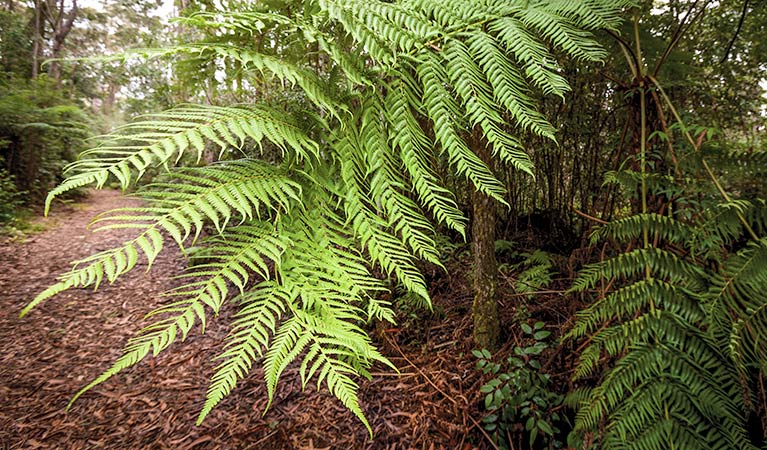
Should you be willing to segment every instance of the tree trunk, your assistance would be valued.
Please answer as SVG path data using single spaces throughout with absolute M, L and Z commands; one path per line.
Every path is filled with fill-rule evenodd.
M 34 8 L 33 33 L 32 65 L 32 79 L 37 78 L 39 71 L 40 58 L 42 43 L 42 21 L 41 0 L 36 0 Z
M 473 224 L 472 228 L 474 263 L 474 287 L 475 295 L 472 308 L 474 327 L 474 340 L 477 347 L 492 350 L 497 346 L 500 334 L 500 321 L 496 296 L 497 274 L 497 265 L 494 251 L 496 216 L 495 201 L 485 194 L 475 190 L 472 195 L 473 211 Z M 471 148 L 488 166 L 491 158 L 487 145 L 482 137 L 480 128 L 476 126 L 471 138 Z
M 63 49 L 65 40 L 72 28 L 77 17 L 78 12 L 78 8 L 76 0 L 72 1 L 72 9 L 64 16 L 64 1 L 61 0 L 55 22 L 55 28 L 53 31 L 51 53 L 52 58 L 54 58 L 49 67 L 48 74 L 59 86 L 61 79 L 61 68 L 60 63 L 54 59 L 59 58 Z

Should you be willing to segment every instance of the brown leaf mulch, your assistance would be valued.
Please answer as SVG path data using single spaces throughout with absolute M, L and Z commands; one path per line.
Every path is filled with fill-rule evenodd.
M 287 369 L 270 410 L 263 415 L 267 394 L 260 370 L 255 370 L 212 413 L 200 427 L 194 424 L 226 333 L 226 320 L 211 319 L 203 336 L 195 329 L 185 343 L 177 343 L 157 358 L 150 358 L 83 395 L 68 413 L 63 410 L 74 393 L 108 367 L 117 358 L 124 343 L 143 322 L 142 317 L 161 303 L 159 295 L 179 282 L 172 277 L 183 271 L 184 259 L 176 249 L 166 248 L 148 273 L 138 268 L 112 285 L 104 285 L 97 291 L 78 289 L 67 291 L 43 304 L 22 320 L 17 317 L 20 309 L 76 259 L 119 245 L 132 237 L 130 230 L 94 233 L 85 229 L 90 219 L 98 212 L 137 203 L 112 191 L 96 191 L 80 204 L 60 208 L 42 222 L 48 229 L 21 242 L 0 241 L 0 449 L 425 449 L 458 449 L 491 448 L 476 424 L 481 418 L 478 393 L 481 381 L 470 356 L 469 289 L 462 280 L 441 275 L 434 290 L 435 312 L 429 317 L 390 329 L 380 327 L 372 332 L 378 346 L 401 370 L 399 375 L 384 367 L 376 368 L 372 381 L 360 380 L 360 400 L 375 432 L 372 441 L 364 427 L 333 397 L 311 385 L 302 393 L 295 368 Z

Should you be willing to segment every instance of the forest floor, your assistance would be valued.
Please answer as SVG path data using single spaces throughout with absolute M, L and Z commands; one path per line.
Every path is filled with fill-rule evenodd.
M 434 310 L 402 315 L 398 327 L 378 327 L 371 332 L 378 347 L 401 370 L 399 375 L 384 367 L 375 367 L 372 381 L 360 380 L 360 401 L 375 433 L 371 440 L 363 425 L 324 389 L 309 388 L 301 393 L 297 367 L 286 370 L 271 408 L 264 414 L 267 397 L 261 369 L 254 369 L 199 427 L 194 424 L 227 333 L 226 320 L 211 320 L 203 336 L 196 328 L 185 343 L 177 343 L 157 358 L 150 358 L 89 391 L 67 413 L 64 408 L 76 391 L 106 369 L 118 356 L 126 340 L 145 323 L 143 316 L 161 303 L 160 294 L 177 285 L 186 262 L 178 250 L 166 248 L 148 273 L 140 267 L 100 290 L 74 289 L 58 295 L 20 320 L 18 313 L 35 295 L 53 283 L 57 275 L 69 269 L 71 261 L 121 244 L 132 237 L 131 230 L 92 232 L 86 228 L 95 213 L 138 204 L 114 191 L 94 191 L 82 202 L 56 207 L 50 216 L 35 225 L 45 230 L 21 240 L 0 240 L 0 449 L 425 449 L 468 449 L 493 447 L 478 425 L 484 415 L 479 389 L 483 381 L 471 354 L 470 285 L 463 276 L 434 272 L 431 279 Z

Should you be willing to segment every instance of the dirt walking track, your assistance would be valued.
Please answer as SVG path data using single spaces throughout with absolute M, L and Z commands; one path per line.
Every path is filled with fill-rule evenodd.
M 376 434 L 372 441 L 360 423 L 327 393 L 311 389 L 301 393 L 295 368 L 287 369 L 272 408 L 262 416 L 266 398 L 261 370 L 254 370 L 199 428 L 194 423 L 215 365 L 212 358 L 219 353 L 227 331 L 224 320 L 212 320 L 204 336 L 196 328 L 188 340 L 155 359 L 151 358 L 86 393 L 68 413 L 63 410 L 73 393 L 107 368 L 118 355 L 127 338 L 140 326 L 143 315 L 160 305 L 159 294 L 174 286 L 173 276 L 181 273 L 185 264 L 180 254 L 168 245 L 148 274 L 140 267 L 112 285 L 98 289 L 72 289 L 50 300 L 21 320 L 17 315 L 22 307 L 70 266 L 71 261 L 121 244 L 132 237 L 131 230 L 93 233 L 85 228 L 95 213 L 137 203 L 113 191 L 95 191 L 79 204 L 57 207 L 47 219 L 40 219 L 46 230 L 19 241 L 0 241 L 0 449 L 401 449 L 461 449 L 490 448 L 474 424 L 481 416 L 477 398 L 466 398 L 464 392 L 477 392 L 480 379 L 468 358 L 459 358 L 470 351 L 465 288 L 460 280 L 442 288 L 457 305 L 440 304 L 440 285 L 435 288 L 435 318 L 375 333 L 378 346 L 401 370 L 399 377 L 382 367 L 372 381 L 361 380 L 360 400 Z

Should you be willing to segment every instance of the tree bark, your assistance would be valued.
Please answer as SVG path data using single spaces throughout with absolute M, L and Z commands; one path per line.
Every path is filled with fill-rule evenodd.
M 38 77 L 39 71 L 40 57 L 42 45 L 42 21 L 41 0 L 35 0 L 33 27 L 33 37 L 32 62 L 32 71 L 31 75 L 33 79 Z
M 72 29 L 78 13 L 78 8 L 76 0 L 72 1 L 72 8 L 65 16 L 64 11 L 64 0 L 60 0 L 58 13 L 56 16 L 52 39 L 51 55 L 54 60 L 50 64 L 48 72 L 49 76 L 56 81 L 57 85 L 61 82 L 61 68 L 60 63 L 54 58 L 59 58 L 63 49 L 65 40 Z
M 472 195 L 473 211 L 473 219 L 472 230 L 474 262 L 474 287 L 475 295 L 472 307 L 474 326 L 474 340 L 477 347 L 492 350 L 496 348 L 500 335 L 500 322 L 496 297 L 497 275 L 497 264 L 494 251 L 496 216 L 495 201 L 485 194 L 475 190 Z M 475 127 L 471 137 L 471 149 L 489 166 L 491 156 L 479 128 Z

